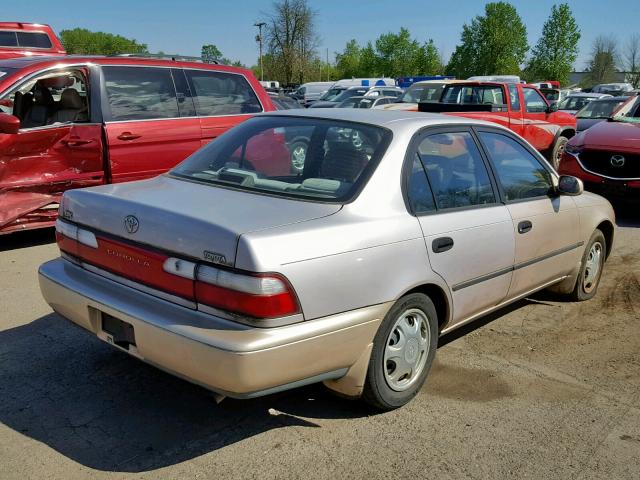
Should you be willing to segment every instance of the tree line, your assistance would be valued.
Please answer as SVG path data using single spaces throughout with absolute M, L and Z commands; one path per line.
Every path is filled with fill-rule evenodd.
M 284 84 L 355 77 L 446 75 L 464 78 L 474 75 L 510 74 L 519 75 L 529 81 L 558 80 L 566 86 L 578 55 L 578 43 L 581 37 L 580 29 L 568 4 L 564 3 L 553 6 L 542 28 L 538 41 L 530 49 L 525 25 L 514 6 L 504 0 L 485 4 L 484 14 L 475 17 L 463 25 L 458 44 L 447 62 L 431 37 L 423 41 L 413 37 L 408 29 L 380 34 L 375 40 L 361 44 L 355 39 L 349 40 L 342 51 L 333 53 L 333 63 L 320 50 L 320 38 L 316 29 L 317 12 L 311 9 L 306 0 L 279 0 L 274 3 L 270 11 L 262 14 L 265 24 L 263 66 L 265 79 L 279 81 Z M 585 83 L 591 84 L 611 82 L 618 68 L 630 73 L 630 80 L 636 88 L 640 86 L 640 34 L 632 34 L 621 47 L 613 36 L 598 36 L 593 43 L 586 69 L 588 73 Z M 69 53 L 96 54 L 149 53 L 148 46 L 135 40 L 104 32 L 94 32 L 81 28 L 60 31 L 61 41 Z M 214 43 L 202 45 L 201 56 L 204 61 L 244 66 L 241 62 L 227 59 Z M 260 75 L 259 60 L 252 68 L 256 76 Z

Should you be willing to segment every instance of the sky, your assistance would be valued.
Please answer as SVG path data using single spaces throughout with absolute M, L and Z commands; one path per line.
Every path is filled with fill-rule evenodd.
M 150 51 L 199 56 L 202 44 L 216 44 L 225 57 L 250 65 L 257 64 L 258 50 L 255 22 L 264 19 L 272 5 L 271 1 L 244 0 L 240 1 L 200 0 L 86 0 L 82 2 L 59 0 L 25 0 L 16 2 L 6 0 L 2 8 L 3 21 L 19 21 L 51 24 L 55 31 L 78 27 L 114 33 L 148 44 Z M 353 38 L 362 44 L 375 39 L 382 33 L 397 32 L 403 26 L 409 29 L 413 37 L 421 41 L 432 38 L 447 60 L 459 41 L 462 25 L 483 12 L 486 2 L 479 0 L 404 0 L 397 2 L 386 0 L 372 0 L 356 2 L 345 0 L 309 0 L 309 4 L 317 14 L 316 21 L 322 57 L 329 51 L 329 60 L 333 61 L 335 53 L 343 50 L 347 41 Z M 582 34 L 579 57 L 574 68 L 584 70 L 593 40 L 599 35 L 613 35 L 622 45 L 631 33 L 640 33 L 640 0 L 578 0 L 569 2 Z M 527 27 L 530 44 L 534 45 L 553 4 L 561 0 L 511 0 Z

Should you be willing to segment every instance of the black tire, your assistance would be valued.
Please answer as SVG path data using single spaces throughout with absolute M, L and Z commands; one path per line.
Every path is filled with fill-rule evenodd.
M 373 348 L 369 364 L 362 397 L 364 401 L 380 410 L 390 410 L 401 407 L 413 399 L 423 386 L 435 357 L 439 333 L 437 313 L 434 305 L 430 298 L 424 294 L 414 293 L 400 298 L 389 311 L 382 322 L 374 339 Z M 406 390 L 400 391 L 394 390 L 387 381 L 385 371 L 388 367 L 385 363 L 384 356 L 388 341 L 398 319 L 406 312 L 411 310 L 418 310 L 424 314 L 429 335 L 427 342 L 427 351 L 421 355 L 426 355 L 426 362 Z
M 561 158 L 565 148 L 569 140 L 568 137 L 560 136 L 556 141 L 553 146 L 549 160 L 553 167 L 556 171 L 558 170 Z
M 569 299 L 573 301 L 583 301 L 591 299 L 597 292 L 602 273 L 604 266 L 607 249 L 606 240 L 603 233 L 597 228 L 592 235 L 586 247 L 582 258 L 581 267 L 573 290 L 569 295 Z M 591 252 L 593 248 L 600 249 L 599 262 L 599 266 L 596 277 L 590 281 L 584 282 L 587 278 L 589 266 L 588 261 L 593 253 Z M 593 247 L 598 244 L 600 247 Z

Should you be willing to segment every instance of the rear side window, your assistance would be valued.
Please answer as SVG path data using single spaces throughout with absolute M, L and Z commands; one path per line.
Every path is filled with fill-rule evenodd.
M 423 214 L 432 212 L 436 210 L 434 198 L 430 187 L 421 161 L 417 153 L 412 165 L 412 167 L 408 181 L 408 198 L 411 211 L 415 214 Z
M 501 184 L 507 201 L 514 201 L 545 196 L 549 193 L 552 186 L 551 174 L 542 165 L 534 155 L 512 138 L 502 134 L 486 132 L 480 132 L 479 135 L 493 163 L 496 173 Z
M 103 70 L 107 97 L 111 113 L 111 120 L 116 121 L 173 118 L 180 116 L 178 106 L 175 89 L 170 70 L 163 68 L 136 67 L 104 66 Z
M 438 210 L 482 205 L 495 203 L 495 197 L 486 167 L 476 144 L 469 132 L 457 132 L 436 134 L 425 137 L 421 142 L 418 148 L 418 155 L 427 174 L 435 199 Z
M 201 116 L 234 115 L 258 113 L 262 111 L 262 106 L 250 85 L 243 75 L 203 70 L 184 70 L 189 80 L 196 104 L 197 113 Z

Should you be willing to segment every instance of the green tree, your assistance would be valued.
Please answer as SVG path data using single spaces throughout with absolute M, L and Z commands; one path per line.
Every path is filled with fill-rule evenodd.
M 362 50 L 355 39 L 351 39 L 346 45 L 342 53 L 336 53 L 336 69 L 343 78 L 360 77 L 362 72 L 361 62 L 362 54 Z
M 70 54 L 96 55 L 139 54 L 148 53 L 148 48 L 146 44 L 139 43 L 134 39 L 129 39 L 119 35 L 102 32 L 95 32 L 82 28 L 60 31 L 60 38 L 66 50 Z
M 587 70 L 589 73 L 586 80 L 592 85 L 603 83 L 607 83 L 613 81 L 616 70 L 617 48 L 616 40 L 612 37 L 602 36 L 598 36 L 594 41 L 592 49 L 591 58 L 588 64 Z
M 460 78 L 464 78 L 474 75 L 509 74 L 520 74 L 521 65 L 524 61 L 528 48 L 526 28 L 514 7 L 508 3 L 501 1 L 485 4 L 485 16 L 476 16 L 469 25 L 465 24 L 461 34 L 461 41 L 454 51 L 447 67 L 447 72 Z
M 217 61 L 221 61 L 223 56 L 221 52 L 216 45 L 212 44 L 204 44 L 201 49 L 201 57 L 204 63 L 213 63 Z M 226 63 L 225 61 L 221 63 Z
M 543 25 L 542 34 L 532 51 L 532 55 L 526 69 L 528 80 L 536 81 L 541 80 L 558 80 L 562 84 L 568 84 L 569 76 L 578 54 L 578 42 L 581 36 L 580 31 L 568 3 L 552 6 L 550 15 Z
M 443 73 L 443 67 L 440 54 L 432 39 L 429 39 L 421 48 L 416 57 L 414 70 L 416 71 L 415 75 L 437 75 Z

